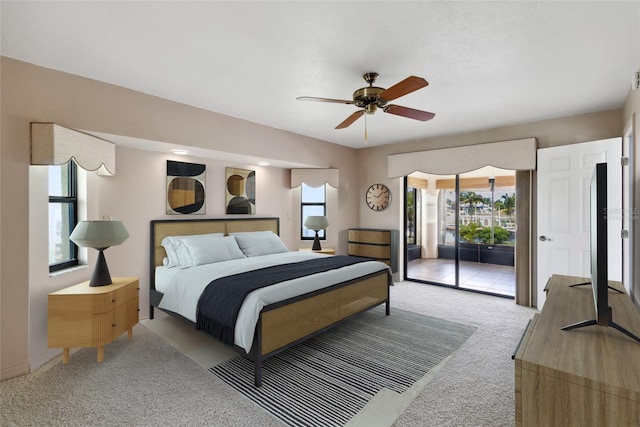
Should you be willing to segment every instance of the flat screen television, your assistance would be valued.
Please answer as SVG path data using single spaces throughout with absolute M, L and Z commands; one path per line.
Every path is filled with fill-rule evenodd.
M 590 224 L 590 282 L 575 284 L 570 286 L 591 285 L 592 289 L 596 317 L 594 318 L 563 327 L 562 330 L 568 330 L 595 325 L 607 327 L 613 327 L 636 341 L 640 342 L 640 338 L 614 322 L 612 309 L 608 302 L 609 290 L 623 292 L 609 286 L 608 281 L 608 243 L 607 220 L 607 163 L 599 163 L 595 165 L 590 186 L 590 206 L 589 210 Z

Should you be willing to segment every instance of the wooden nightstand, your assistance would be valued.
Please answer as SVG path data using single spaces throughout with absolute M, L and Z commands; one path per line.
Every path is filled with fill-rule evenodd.
M 138 323 L 139 301 L 139 279 L 135 277 L 112 278 L 113 284 L 97 287 L 90 287 L 88 281 L 48 294 L 48 348 L 63 348 L 63 363 L 69 363 L 69 348 L 74 347 L 97 347 L 97 362 L 104 362 L 104 346 L 126 331 L 128 332 L 128 339 L 132 339 L 132 327 Z
M 323 248 L 319 250 L 313 250 L 310 248 L 299 248 L 299 251 L 307 251 L 320 253 L 332 255 L 335 255 L 335 249 L 333 248 Z

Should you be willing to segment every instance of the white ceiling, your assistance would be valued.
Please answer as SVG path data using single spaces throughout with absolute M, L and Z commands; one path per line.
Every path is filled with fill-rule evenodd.
M 331 2 L 219 1 L 10 2 L 1 1 L 1 55 L 114 84 L 194 106 L 355 148 L 408 141 L 439 135 L 464 132 L 622 107 L 631 85 L 633 75 L 640 67 L 640 2 L 583 2 L 545 1 L 529 2 L 335 1 Z M 363 142 L 365 120 L 361 118 L 347 129 L 335 130 L 335 126 L 356 110 L 356 106 L 296 101 L 298 95 L 351 99 L 352 91 L 366 85 L 361 74 L 372 71 L 380 73 L 377 86 L 388 87 L 411 75 L 423 76 L 431 85 L 396 100 L 392 103 L 436 113 L 434 120 L 421 122 L 380 112 L 367 117 L 368 143 Z

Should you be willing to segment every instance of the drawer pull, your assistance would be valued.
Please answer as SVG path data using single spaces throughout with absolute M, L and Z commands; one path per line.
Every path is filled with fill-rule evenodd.
M 112 303 L 115 303 L 116 301 L 116 299 L 112 299 Z
M 112 324 L 112 327 L 116 327 L 116 324 Z

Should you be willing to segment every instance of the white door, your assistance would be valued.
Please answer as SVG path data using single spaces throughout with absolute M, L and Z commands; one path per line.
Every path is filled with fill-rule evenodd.
M 621 171 L 621 138 L 614 138 L 605 140 L 547 148 L 538 150 L 537 179 L 537 309 L 542 309 L 546 296 L 544 289 L 551 275 L 558 274 L 585 277 L 590 276 L 589 229 L 589 190 L 594 164 L 607 162 L 608 212 L 620 212 L 622 208 Z M 609 256 L 608 260 L 609 280 L 621 280 L 621 215 L 609 215 L 608 222 Z
M 634 212 L 632 203 L 634 191 L 634 185 L 631 173 L 634 169 L 633 134 L 630 126 L 624 137 L 622 149 L 624 158 L 628 159 L 628 163 L 622 167 L 622 174 L 623 178 L 622 183 L 623 198 L 622 221 L 623 221 L 622 228 L 626 231 L 627 236 L 623 238 L 623 244 L 622 281 L 629 294 L 631 293 L 634 265 L 631 261 L 633 259 L 633 252 L 632 237 L 634 232 L 633 227 L 634 223 L 633 219 L 637 218 L 638 212 Z

